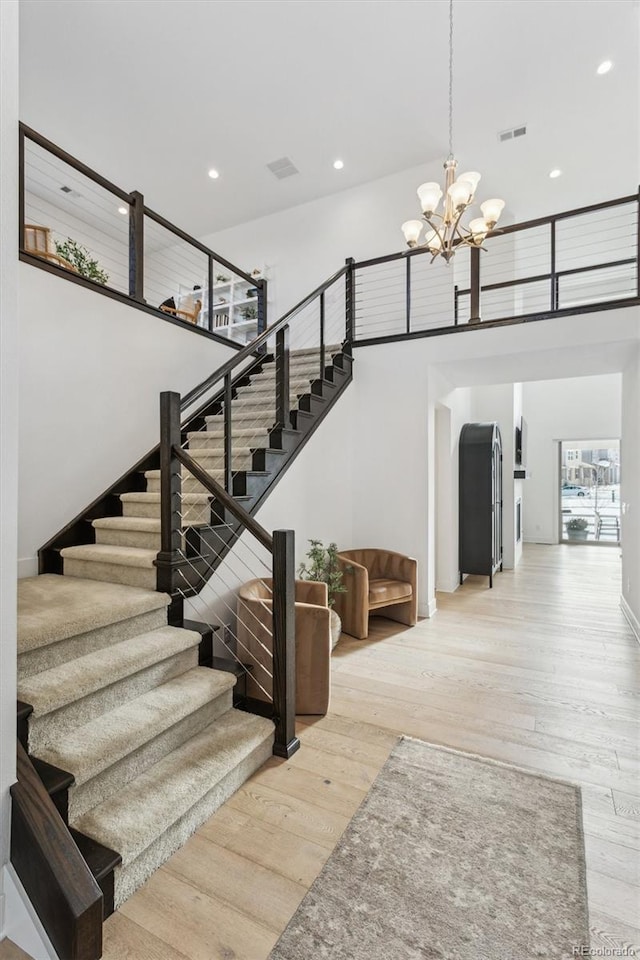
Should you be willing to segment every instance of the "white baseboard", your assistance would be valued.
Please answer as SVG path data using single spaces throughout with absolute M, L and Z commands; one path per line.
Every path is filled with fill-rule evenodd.
M 58 957 L 14 869 L 11 864 L 6 864 L 3 870 L 3 886 L 6 897 L 6 914 L 5 935 L 32 957 L 36 960 L 58 960 Z
M 636 616 L 625 598 L 622 594 L 620 597 L 620 607 L 632 630 L 633 631 L 637 641 L 640 642 L 640 621 Z
M 38 572 L 38 557 L 33 557 L 29 558 L 22 558 L 17 561 L 18 571 L 18 578 L 20 579 L 28 577 L 37 576 Z
M 418 604 L 418 616 L 423 617 L 429 618 L 433 617 L 437 609 L 436 600 L 434 596 L 427 604 Z

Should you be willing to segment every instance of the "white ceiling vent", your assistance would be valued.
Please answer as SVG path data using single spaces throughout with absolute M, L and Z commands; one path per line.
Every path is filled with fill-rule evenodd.
M 525 136 L 527 132 L 527 128 L 526 125 L 519 125 L 519 126 L 499 132 L 498 137 L 499 141 L 502 142 Z
M 269 163 L 266 166 L 277 179 L 283 179 L 299 173 L 298 169 L 297 169 L 289 157 L 284 157 Z

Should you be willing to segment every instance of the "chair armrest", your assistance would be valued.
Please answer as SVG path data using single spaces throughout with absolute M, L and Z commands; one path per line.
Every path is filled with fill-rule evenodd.
M 385 577 L 389 579 L 407 582 L 411 584 L 415 593 L 417 582 L 417 560 L 396 552 L 392 551 L 381 550 L 380 553 L 382 561 Z
M 295 594 L 296 602 L 300 602 L 324 607 L 328 607 L 328 591 L 327 584 L 323 582 L 313 581 L 296 580 L 295 589 Z
M 343 582 L 346 592 L 336 594 L 335 601 L 335 609 L 342 621 L 344 632 L 359 639 L 366 637 L 368 630 L 368 617 L 369 575 L 367 569 L 349 558 L 338 555 L 338 561 L 343 574 Z

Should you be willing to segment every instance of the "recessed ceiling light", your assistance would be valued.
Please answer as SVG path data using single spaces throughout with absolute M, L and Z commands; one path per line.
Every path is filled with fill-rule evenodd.
M 119 206 L 121 207 L 118 207 L 118 211 L 121 215 L 125 215 L 129 213 L 129 211 L 128 207 L 123 206 Z
M 562 171 L 561 170 L 556 168 L 556 169 L 551 170 L 549 174 L 549 177 L 553 179 L 560 177 L 562 175 Z
M 343 169 L 344 166 L 344 162 L 340 159 L 336 159 L 333 164 L 334 169 L 339 170 Z
M 604 60 L 598 67 L 597 70 L 597 75 L 603 75 L 608 73 L 612 69 L 613 65 L 612 61 L 608 60 Z
M 217 170 L 212 168 L 208 172 L 208 176 L 213 179 L 218 179 L 220 175 L 218 171 Z

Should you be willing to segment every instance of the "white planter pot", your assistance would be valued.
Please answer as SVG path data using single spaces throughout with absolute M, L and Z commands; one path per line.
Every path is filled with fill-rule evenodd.
M 332 608 L 330 615 L 331 650 L 333 650 L 337 644 L 340 638 L 342 625 L 339 615 Z

